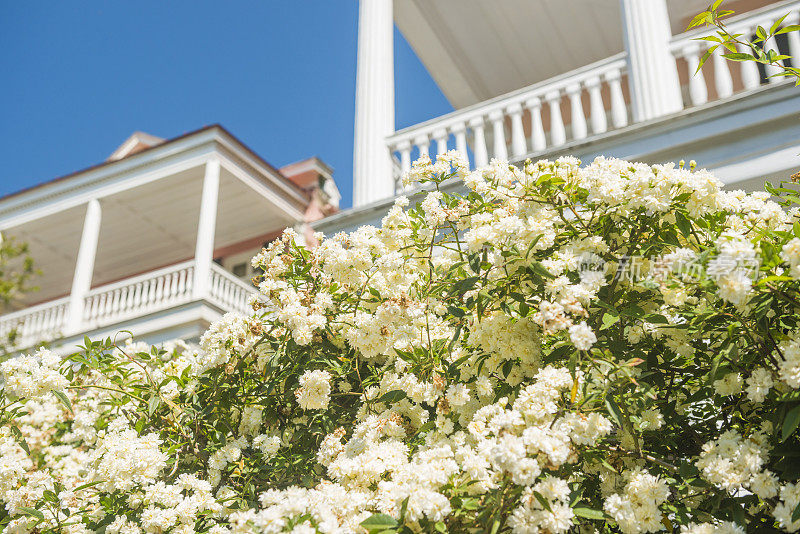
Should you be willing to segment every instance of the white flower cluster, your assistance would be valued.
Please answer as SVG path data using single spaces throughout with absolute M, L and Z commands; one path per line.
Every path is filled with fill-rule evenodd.
M 654 532 L 662 529 L 662 513 L 658 507 L 666 501 L 669 495 L 669 488 L 663 480 L 642 469 L 636 469 L 625 473 L 627 482 L 621 494 L 616 493 L 605 499 L 604 510 L 617 522 L 621 531 L 626 534 L 635 534 L 643 532 Z
M 774 497 L 778 490 L 778 481 L 774 474 L 764 468 L 769 449 L 767 433 L 757 432 L 745 439 L 737 431 L 730 430 L 722 433 L 718 439 L 705 444 L 696 465 L 701 471 L 703 478 L 719 487 L 731 492 L 744 488 L 752 491 L 764 499 Z
M 32 355 L 24 355 L 10 358 L 0 364 L 0 371 L 6 392 L 17 397 L 30 399 L 43 397 L 51 391 L 61 391 L 68 385 L 68 381 L 58 370 L 61 360 L 57 355 L 46 349 L 41 349 Z
M 331 387 L 331 376 L 329 372 L 321 370 L 315 370 L 313 371 L 306 371 L 299 379 L 299 387 L 295 393 L 299 405 L 306 410 L 326 409 L 330 401 Z

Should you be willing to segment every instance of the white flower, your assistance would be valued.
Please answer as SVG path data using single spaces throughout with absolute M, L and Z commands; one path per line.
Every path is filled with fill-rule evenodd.
M 597 339 L 594 333 L 584 320 L 579 324 L 574 325 L 569 328 L 569 333 L 571 341 L 578 350 L 589 350 L 596 341 Z
M 329 372 L 321 370 L 315 370 L 313 371 L 307 371 L 300 377 L 299 381 L 300 387 L 295 392 L 298 403 L 303 409 L 327 409 L 330 400 L 331 386 L 330 382 L 331 376 Z

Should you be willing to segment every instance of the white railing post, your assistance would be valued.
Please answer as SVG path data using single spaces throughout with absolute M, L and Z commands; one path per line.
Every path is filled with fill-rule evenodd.
M 708 102 L 708 94 L 706 82 L 702 70 L 698 70 L 700 55 L 700 47 L 699 43 L 693 42 L 683 48 L 682 53 L 687 63 L 689 80 L 689 93 L 692 105 L 700 105 Z
M 612 123 L 615 128 L 622 128 L 628 124 L 628 120 L 627 109 L 621 84 L 621 75 L 620 71 L 615 69 L 610 71 L 605 74 L 605 78 L 609 85 L 611 105 L 611 113 Z
M 730 97 L 733 93 L 733 84 L 727 60 L 722 56 L 724 49 L 718 47 L 712 55 L 713 59 L 715 87 L 718 99 Z
M 421 134 L 414 138 L 414 143 L 418 150 L 418 159 L 424 157 L 430 157 L 429 152 L 429 138 L 427 134 Z
M 476 168 L 482 167 L 488 164 L 488 157 L 484 127 L 484 121 L 482 117 L 475 117 L 469 120 L 469 124 L 473 132 L 474 148 L 473 147 Z
M 556 147 L 563 145 L 566 141 L 566 134 L 560 107 L 561 101 L 561 95 L 558 89 L 545 94 L 545 100 L 549 103 L 550 119 L 550 126 L 551 146 Z
M 522 104 L 518 102 L 506 107 L 506 113 L 511 117 L 511 143 L 512 155 L 517 158 L 524 156 L 527 152 L 527 145 L 522 117 L 523 111 Z
M 359 8 L 354 153 L 354 205 L 358 206 L 391 196 L 394 192 L 393 166 L 391 155 L 386 145 L 386 138 L 394 132 L 394 71 L 393 48 L 393 0 L 360 0 Z
M 400 153 L 401 170 L 404 174 L 410 171 L 411 167 L 411 150 L 412 146 L 410 141 L 404 140 L 398 144 L 397 149 Z
M 451 126 L 451 130 L 455 138 L 455 147 L 465 161 L 469 162 L 466 133 L 466 125 L 463 121 Z
M 585 84 L 589 93 L 590 101 L 590 120 L 593 134 L 600 134 L 607 131 L 607 121 L 605 108 L 602 97 L 601 90 L 601 80 L 599 76 L 592 76 L 586 80 Z
M 443 154 L 447 152 L 447 142 L 448 134 L 447 129 L 441 128 L 436 130 L 432 133 L 433 137 L 436 142 L 437 155 Z
M 667 8 L 666 0 L 620 0 L 623 23 L 625 47 L 627 51 L 632 105 L 634 122 L 639 122 L 666 115 L 683 109 L 676 62 L 670 50 L 671 31 Z
M 761 81 L 757 63 L 753 61 L 742 61 L 740 64 L 742 81 L 746 90 L 751 90 L 760 86 Z M 737 48 L 740 53 L 751 53 L 750 48 L 745 45 L 738 45 Z M 750 30 L 749 28 L 742 33 L 749 36 Z
M 796 31 L 786 33 L 788 42 L 789 54 L 794 62 L 800 60 L 800 32 Z M 784 24 L 787 25 L 797 25 L 800 21 L 800 14 L 795 10 L 786 18 Z M 752 63 L 751 61 L 746 63 Z
M 525 101 L 525 105 L 528 109 L 531 116 L 531 128 L 532 150 L 534 153 L 543 151 L 546 147 L 546 139 L 541 116 L 541 102 L 539 97 L 534 96 Z
M 493 158 L 506 161 L 508 159 L 508 155 L 505 137 L 504 126 L 504 121 L 505 117 L 502 110 L 492 110 L 489 115 L 489 119 L 492 125 L 493 141 Z
M 91 287 L 100 229 L 101 219 L 101 207 L 98 199 L 91 199 L 88 203 L 79 247 L 70 296 L 68 317 L 65 332 L 70 335 L 80 332 L 84 314 L 85 298 Z
M 588 131 L 582 104 L 581 91 L 581 87 L 580 83 L 575 83 L 567 86 L 565 89 L 570 101 L 570 105 L 572 132 L 572 139 L 577 140 L 581 140 L 587 137 Z
M 215 231 L 220 179 L 220 161 L 216 158 L 206 161 L 199 216 L 195 255 L 195 264 L 193 290 L 193 298 L 201 298 L 206 295 L 210 278 L 211 268 L 213 261 Z

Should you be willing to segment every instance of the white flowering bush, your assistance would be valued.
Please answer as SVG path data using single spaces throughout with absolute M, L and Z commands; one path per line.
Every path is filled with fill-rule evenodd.
M 324 240 L 313 251 L 298 245 L 290 231 L 252 260 L 262 270 L 252 316 L 228 315 L 209 329 L 196 348 L 181 342 L 161 347 L 86 341 L 85 349 L 61 361 L 46 351 L 1 364 L 5 387 L 0 415 L 0 522 L 7 532 L 194 533 L 351 533 L 471 532 L 504 533 L 622 532 L 743 533 L 800 530 L 800 228 L 797 193 L 790 187 L 752 194 L 724 190 L 710 173 L 680 166 L 639 164 L 601 158 L 584 167 L 571 158 L 512 166 L 500 161 L 471 173 L 454 154 L 444 154 L 436 162 L 418 161 L 407 178 L 427 188 L 417 203 L 400 198 L 378 228 L 369 226 Z M 462 180 L 468 194 L 445 194 L 441 184 Z

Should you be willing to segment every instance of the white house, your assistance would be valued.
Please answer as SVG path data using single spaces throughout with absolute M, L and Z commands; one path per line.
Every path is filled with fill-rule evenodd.
M 707 30 L 684 31 L 694 15 L 708 7 L 709 0 L 360 0 L 354 166 L 354 208 L 317 222 L 313 227 L 328 234 L 378 222 L 400 190 L 399 177 L 421 153 L 433 155 L 453 148 L 465 153 L 474 168 L 496 158 L 514 163 L 569 154 L 588 161 L 601 154 L 652 163 L 695 159 L 700 166 L 712 169 L 729 187 L 750 189 L 761 186 L 767 177 L 778 183 L 800 168 L 800 93 L 787 78 L 768 78 L 762 67 L 750 62 L 732 63 L 715 54 L 698 75 L 694 74 L 706 43 L 695 38 L 711 33 Z M 397 26 L 456 111 L 396 131 L 394 118 L 393 25 Z M 800 22 L 800 1 L 728 0 L 722 5 L 738 13 L 727 22 L 731 31 L 749 35 L 760 25 L 767 28 L 787 13 L 783 25 Z M 800 61 L 800 34 L 793 32 L 779 36 L 777 47 Z
M 800 92 L 788 79 L 773 78 L 753 63 L 732 64 L 717 55 L 695 76 L 706 30 L 684 31 L 692 17 L 707 6 L 709 0 L 360 0 L 354 165 L 354 208 L 336 213 L 339 197 L 330 169 L 316 157 L 276 170 L 220 126 L 211 126 L 167 141 L 137 132 L 104 163 L 0 199 L 0 229 L 26 240 L 42 273 L 39 290 L 0 319 L 0 334 L 17 329 L 22 347 L 46 337 L 71 348 L 86 335 L 95 338 L 127 330 L 147 341 L 196 337 L 208 323 L 229 310 L 244 310 L 251 292 L 249 257 L 289 225 L 311 239 L 311 226 L 328 234 L 378 222 L 401 191 L 399 178 L 419 155 L 459 149 L 475 167 L 497 158 L 513 162 L 571 154 L 586 160 L 601 154 L 649 162 L 696 160 L 732 187 L 750 189 L 760 186 L 767 177 L 777 182 L 800 169 Z M 396 24 L 455 109 L 452 113 L 396 131 L 394 117 L 393 29 Z M 784 25 L 800 22 L 800 0 L 728 0 L 725 5 L 740 13 L 729 21 L 731 31 L 751 35 L 759 25 L 768 27 L 788 12 Z M 800 61 L 800 35 L 796 31 L 782 36 L 776 45 Z
M 231 310 L 247 311 L 248 299 L 255 289 L 249 279 L 254 275 L 248 259 L 287 227 L 295 227 L 301 235 L 311 235 L 307 223 L 336 211 L 340 199 L 329 168 L 316 157 L 277 170 L 219 125 L 214 125 L 166 141 L 137 131 L 103 163 L 0 199 L 0 230 L 27 242 L 42 276 L 36 280 L 41 289 L 26 296 L 26 300 L 15 304 L 18 309 L 0 317 L 0 335 L 16 330 L 20 349 L 46 339 L 69 351 L 87 335 L 94 339 L 129 331 L 142 340 L 153 342 L 176 338 L 193 339 L 212 321 Z

